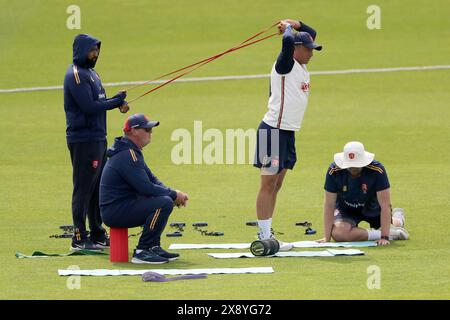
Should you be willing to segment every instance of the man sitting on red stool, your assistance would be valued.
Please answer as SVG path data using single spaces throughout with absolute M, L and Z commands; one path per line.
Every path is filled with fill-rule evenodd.
M 145 163 L 141 149 L 151 142 L 152 128 L 159 125 L 159 121 L 151 121 L 143 114 L 134 114 L 127 119 L 123 128 L 124 136 L 116 138 L 113 147 L 109 148 L 107 154 L 109 158 L 103 171 L 100 183 L 100 208 L 103 221 L 107 226 L 117 228 L 128 228 L 143 226 L 143 231 L 133 255 L 131 263 L 138 263 L 161 264 L 177 258 L 179 254 L 167 252 L 160 247 L 160 238 L 174 206 L 187 206 L 188 195 L 180 191 L 166 187 L 151 171 Z

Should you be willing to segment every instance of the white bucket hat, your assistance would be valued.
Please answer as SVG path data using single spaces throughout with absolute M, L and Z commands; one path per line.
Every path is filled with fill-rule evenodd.
M 342 153 L 336 153 L 334 156 L 334 161 L 338 167 L 344 169 L 352 167 L 360 168 L 366 166 L 371 163 L 374 159 L 375 154 L 365 151 L 364 146 L 361 142 L 353 141 L 349 142 L 345 145 Z

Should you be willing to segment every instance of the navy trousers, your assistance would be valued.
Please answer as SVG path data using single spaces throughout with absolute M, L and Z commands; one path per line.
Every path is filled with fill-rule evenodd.
M 86 239 L 86 216 L 89 221 L 90 236 L 92 240 L 104 240 L 106 231 L 102 226 L 102 222 L 99 205 L 99 186 L 101 175 L 106 159 L 106 155 L 107 141 L 93 141 L 95 142 L 75 143 L 69 143 L 68 146 L 70 152 L 73 169 L 72 215 L 75 232 L 74 238 L 78 241 Z
M 130 228 L 143 226 L 143 232 L 138 242 L 137 249 L 148 249 L 154 246 L 160 246 L 160 241 L 161 235 L 167 223 L 169 217 L 173 209 L 174 202 L 170 196 L 153 197 L 139 196 L 135 199 L 128 199 L 118 203 L 114 203 L 106 206 L 101 206 L 101 214 L 104 222 L 108 227 L 125 228 Z

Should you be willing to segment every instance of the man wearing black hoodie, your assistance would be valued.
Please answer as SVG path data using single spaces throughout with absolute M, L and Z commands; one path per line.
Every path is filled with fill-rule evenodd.
M 107 143 L 106 138 L 106 111 L 117 108 L 123 113 L 127 112 L 129 108 L 125 100 L 127 92 L 121 91 L 112 98 L 107 98 L 99 76 L 94 70 L 99 54 L 101 43 L 100 41 L 86 34 L 80 34 L 75 37 L 73 45 L 73 62 L 66 71 L 64 82 L 64 108 L 66 116 L 66 137 L 73 168 L 72 218 L 75 229 L 71 247 L 72 250 L 96 250 L 109 247 L 109 240 L 106 232 L 102 225 L 99 206 L 99 182 L 106 158 Z M 86 215 L 89 220 L 90 235 L 89 238 L 86 229 Z
M 152 133 L 152 128 L 159 125 L 159 121 L 151 121 L 143 114 L 134 114 L 127 119 L 123 128 L 124 136 L 116 138 L 113 147 L 109 148 L 107 154 L 109 158 L 103 171 L 100 184 L 100 205 L 102 218 L 107 226 L 119 228 L 127 228 L 143 226 L 143 231 L 133 255 L 132 263 L 162 264 L 175 259 L 180 255 L 174 253 L 170 253 L 162 249 L 160 245 L 160 238 L 174 206 L 186 206 L 188 199 L 188 195 L 180 191 L 166 187 L 151 171 L 144 161 L 142 150 L 151 141 Z

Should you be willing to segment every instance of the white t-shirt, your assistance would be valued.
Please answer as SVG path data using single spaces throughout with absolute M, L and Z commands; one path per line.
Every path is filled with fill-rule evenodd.
M 266 124 L 284 130 L 297 131 L 299 130 L 307 107 L 310 84 L 310 76 L 305 64 L 302 65 L 294 60 L 294 65 L 291 71 L 287 74 L 282 75 L 277 73 L 274 63 L 271 73 L 271 81 L 270 79 L 271 93 L 268 103 L 268 110 L 263 119 Z

